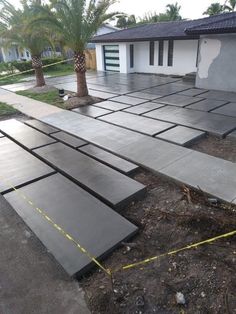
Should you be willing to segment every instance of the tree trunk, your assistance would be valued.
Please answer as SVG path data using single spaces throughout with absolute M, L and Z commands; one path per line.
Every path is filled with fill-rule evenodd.
M 85 73 L 86 73 L 86 64 L 85 55 L 84 53 L 76 52 L 75 51 L 74 60 L 74 68 L 76 73 L 77 79 L 77 96 L 81 97 L 88 96 L 88 91 Z
M 39 56 L 32 56 L 32 67 L 33 67 L 35 71 L 36 81 L 36 87 L 41 87 L 45 85 L 45 81 L 43 72 L 42 65 L 41 57 Z

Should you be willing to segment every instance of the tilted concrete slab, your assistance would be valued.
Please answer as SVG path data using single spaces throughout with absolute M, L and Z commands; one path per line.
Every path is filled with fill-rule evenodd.
M 165 104 L 172 105 L 180 107 L 184 107 L 190 104 L 196 103 L 197 102 L 201 100 L 201 98 L 192 97 L 183 95 L 173 94 L 174 95 L 165 96 L 167 97 L 159 98 L 158 101 L 159 103 L 163 103 Z
M 172 106 L 167 106 L 144 114 L 144 116 L 177 124 L 185 126 L 191 127 L 211 133 L 219 136 L 223 136 L 233 130 L 236 126 L 236 118 L 228 117 L 217 114 L 192 110 L 184 108 L 180 108 Z
M 201 131 L 185 127 L 181 126 L 177 126 L 173 128 L 157 135 L 156 136 L 156 137 L 172 143 L 179 144 L 177 145 L 185 146 L 205 136 L 206 133 Z
M 29 183 L 35 180 L 46 176 L 51 174 L 55 172 L 54 170 L 22 148 L 9 139 L 5 137 L 0 139 L 0 193 L 4 193 L 11 190 L 15 187 L 21 186 Z
M 65 232 L 89 252 L 94 257 L 100 259 L 109 253 L 122 241 L 133 235 L 137 231 L 137 227 L 118 214 L 100 201 L 69 180 L 58 173 L 49 177 L 29 185 L 20 189 L 20 193 L 26 195 L 33 203 L 37 207 L 43 211 L 53 222 L 52 224 L 44 218 L 39 212 L 14 191 L 5 195 L 5 197 L 19 215 L 45 246 L 47 249 L 62 266 L 68 274 L 72 276 L 76 275 L 81 276 L 96 264 L 83 253 L 73 241 L 71 241 L 53 226 L 54 223 L 64 230 Z
M 56 142 L 57 141 L 44 134 L 14 119 L 4 121 L 0 122 L 0 128 L 1 132 L 9 137 L 14 141 L 20 144 L 28 149 L 32 149 L 51 144 Z
M 164 104 L 159 104 L 155 102 L 146 102 L 146 103 L 135 106 L 130 107 L 122 111 L 135 114 L 140 115 L 153 110 L 160 108 L 164 106 Z
M 234 117 L 236 118 L 236 102 L 234 103 L 230 103 L 223 106 L 211 112 L 227 116 Z
M 130 105 L 125 104 L 112 101 L 108 100 L 109 101 L 105 101 L 94 104 L 94 106 L 99 107 L 113 111 L 117 111 L 125 109 L 130 107 Z
M 74 148 L 77 148 L 83 146 L 87 144 L 88 143 L 83 140 L 79 139 L 79 138 L 66 133 L 62 131 L 61 131 L 54 134 L 50 135 L 57 140 L 65 144 Z
M 109 115 L 101 117 L 99 119 L 119 126 L 139 132 L 143 134 L 151 135 L 152 136 L 156 134 L 166 130 L 169 129 L 174 126 L 174 124 L 161 121 L 157 121 L 149 119 L 145 117 L 137 116 L 124 112 L 116 112 Z
M 228 102 L 225 101 L 209 99 L 204 99 L 206 100 L 202 100 L 196 103 L 192 104 L 186 107 L 189 109 L 193 109 L 197 110 L 204 111 L 208 112 L 216 108 L 220 107 Z
M 143 196 L 145 192 L 145 186 L 105 165 L 86 155 L 66 146 L 61 143 L 55 143 L 55 144 L 47 146 L 34 150 L 35 154 L 66 175 L 94 195 L 109 205 L 117 209 L 120 209 L 125 206 L 131 201 Z
M 33 119 L 32 120 L 28 120 L 24 122 L 26 125 L 30 126 L 35 129 L 40 131 L 48 135 L 58 132 L 59 132 L 59 130 L 53 127 L 41 122 L 41 121 Z
M 127 175 L 134 172 L 135 171 L 139 168 L 138 166 L 128 161 L 108 152 L 100 148 L 93 145 L 89 144 L 78 149 L 82 152 L 105 164 Z
M 111 113 L 112 113 L 112 111 L 97 107 L 93 106 L 82 106 L 72 110 L 74 112 L 88 116 L 95 118 Z
M 179 160 L 172 164 L 160 170 L 161 173 L 178 181 L 186 184 L 194 188 L 199 189 L 208 193 L 214 195 L 218 198 L 228 202 L 232 202 L 236 205 L 236 168 L 235 163 L 211 156 L 198 152 L 192 150 L 192 153 Z

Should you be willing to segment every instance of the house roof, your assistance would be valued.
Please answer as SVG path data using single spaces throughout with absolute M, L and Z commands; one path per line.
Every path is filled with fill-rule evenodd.
M 199 34 L 208 29 L 208 31 L 215 29 L 214 33 L 221 32 L 235 32 L 235 28 L 229 26 L 236 25 L 236 12 L 232 12 L 230 13 L 225 13 L 209 17 L 196 20 L 186 20 L 166 22 L 161 22 L 141 25 L 126 29 L 103 35 L 97 36 L 92 39 L 92 42 L 96 43 L 107 42 L 125 42 L 146 41 L 164 39 L 186 39 L 199 38 Z

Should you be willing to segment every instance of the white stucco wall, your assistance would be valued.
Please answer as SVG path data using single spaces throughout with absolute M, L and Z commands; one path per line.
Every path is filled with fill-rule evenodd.
M 149 42 L 138 42 L 132 43 L 134 46 L 134 67 L 130 69 L 130 57 L 129 55 L 130 51 L 129 47 L 131 43 L 112 43 L 112 45 L 119 45 L 120 59 L 120 72 L 123 73 L 139 72 L 148 73 L 171 74 L 180 75 L 184 75 L 190 72 L 194 72 L 197 70 L 196 65 L 198 42 L 198 40 L 175 40 L 174 45 L 173 66 L 167 66 L 168 50 L 168 41 L 164 41 L 163 66 L 158 66 L 158 40 L 155 44 L 154 61 L 154 65 L 152 66 L 149 65 Z M 104 72 L 103 48 L 103 44 L 96 44 L 97 64 L 97 69 Z
M 221 35 L 209 35 L 201 36 L 199 50 L 199 59 L 197 75 L 196 80 L 196 86 L 200 88 L 221 90 L 226 91 L 231 91 L 236 92 L 236 64 L 235 60 L 236 54 L 236 34 L 223 34 Z

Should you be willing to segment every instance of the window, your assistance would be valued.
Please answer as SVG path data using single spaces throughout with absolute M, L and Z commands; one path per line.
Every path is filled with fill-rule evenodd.
M 163 66 L 163 57 L 164 45 L 164 41 L 162 40 L 160 40 L 159 43 L 158 59 L 158 64 L 159 66 Z
M 154 42 L 152 42 L 154 41 L 150 42 L 149 52 L 150 54 L 149 59 L 149 63 L 150 65 L 154 65 Z
M 169 40 L 168 45 L 168 66 L 173 66 L 173 56 L 174 42 L 173 40 Z
M 130 68 L 133 68 L 134 66 L 134 46 L 132 43 L 130 46 Z

